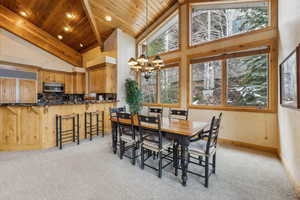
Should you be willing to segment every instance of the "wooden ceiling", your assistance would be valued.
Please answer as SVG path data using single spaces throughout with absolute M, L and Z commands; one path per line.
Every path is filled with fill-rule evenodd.
M 63 36 L 62 42 L 78 52 L 83 52 L 88 49 L 99 44 L 102 46 L 103 43 L 116 28 L 119 28 L 130 35 L 136 37 L 146 29 L 146 0 L 0 0 L 0 4 L 13 12 L 26 19 L 38 27 L 56 38 L 59 34 Z M 169 8 L 173 6 L 177 2 L 184 1 L 182 0 L 148 0 L 149 9 L 148 24 L 152 23 Z M 65 14 L 70 13 L 74 15 L 74 19 L 69 19 Z M 113 17 L 111 22 L 105 20 L 106 15 Z M 65 31 L 64 27 L 70 28 L 70 31 Z M 25 12 L 27 16 L 22 16 L 21 12 Z
M 96 23 L 96 27 L 101 37 L 104 41 L 111 33 L 115 28 L 119 28 L 130 35 L 134 37 L 138 36 L 146 27 L 146 1 L 144 0 L 87 0 L 90 6 L 92 14 L 94 18 Z M 148 0 L 149 8 L 148 24 L 152 24 L 161 14 L 177 2 L 177 0 Z M 112 16 L 112 21 L 108 23 L 105 19 L 105 16 Z
M 0 4 L 14 12 L 20 15 L 20 12 L 24 12 L 28 15 L 23 17 L 27 19 L 38 27 L 45 31 L 49 33 L 53 36 L 57 38 L 57 35 L 61 35 L 64 37 L 61 41 L 77 51 L 80 51 L 96 43 L 96 38 L 93 32 L 89 22 L 88 18 L 85 13 L 80 0 L 0 0 Z M 74 19 L 69 19 L 66 17 L 66 13 L 71 13 L 74 15 Z M 69 27 L 70 31 L 66 32 L 64 29 L 65 26 Z M 79 46 L 82 42 L 83 47 Z

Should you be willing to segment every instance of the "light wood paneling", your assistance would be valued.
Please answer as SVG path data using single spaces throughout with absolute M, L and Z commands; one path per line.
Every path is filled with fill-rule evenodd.
M 19 80 L 20 92 L 20 103 L 36 103 L 37 95 L 37 81 L 35 80 Z
M 82 61 L 81 54 L 63 43 L 56 38 L 45 31 L 41 29 L 27 20 L 1 5 L 0 6 L 0 26 L 22 38 L 45 50 L 54 55 L 71 64 L 75 66 L 81 67 Z M 59 21 L 53 12 L 51 16 L 55 16 L 55 22 Z M 37 12 L 40 13 L 42 12 Z
M 0 103 L 15 103 L 16 101 L 16 79 L 6 78 L 0 78 Z
M 89 21 L 84 11 L 80 0 L 21 0 L 0 0 L 0 4 L 1 4 L 19 15 L 20 10 L 27 13 L 27 16 L 25 18 L 38 27 L 47 32 L 56 38 L 58 34 L 63 36 L 62 42 L 69 46 L 77 51 L 79 51 L 87 47 L 96 43 L 96 38 L 92 31 L 90 26 Z M 69 19 L 65 16 L 67 12 L 74 14 L 74 19 Z M 63 29 L 64 26 L 68 26 L 71 30 L 69 32 L 65 32 Z M 80 43 L 84 44 L 84 47 L 80 47 Z
M 76 72 L 75 74 L 74 72 L 74 93 L 77 94 L 84 94 L 85 92 L 86 84 L 85 73 L 80 73 Z
M 91 8 L 92 14 L 94 15 L 96 23 L 102 39 L 106 39 L 112 32 L 115 28 L 119 28 L 132 36 L 136 36 L 143 31 L 146 27 L 146 4 L 145 0 L 104 0 L 100 1 L 96 0 L 88 0 Z M 176 0 L 167 0 L 161 1 L 153 0 L 149 0 L 149 24 L 153 23 L 160 15 L 170 7 L 178 1 Z M 105 21 L 105 16 L 108 15 L 112 17 L 112 21 L 110 22 Z

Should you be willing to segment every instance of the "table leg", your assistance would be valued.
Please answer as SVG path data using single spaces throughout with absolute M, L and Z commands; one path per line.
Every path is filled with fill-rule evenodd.
M 113 153 L 116 154 L 117 150 L 117 123 L 113 122 L 112 123 L 112 143 Z
M 181 160 L 182 176 L 182 185 L 185 186 L 186 186 L 187 181 L 188 177 L 187 177 L 188 161 L 188 147 L 185 145 L 181 145 Z

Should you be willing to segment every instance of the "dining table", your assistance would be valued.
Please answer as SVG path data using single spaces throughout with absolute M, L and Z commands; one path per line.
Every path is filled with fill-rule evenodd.
M 181 177 L 183 187 L 186 185 L 188 177 L 187 178 L 188 162 L 188 149 L 190 142 L 191 138 L 192 138 L 199 134 L 208 127 L 208 122 L 206 122 L 195 120 L 187 120 L 177 119 L 166 117 L 161 117 L 161 131 L 169 138 L 174 140 L 180 147 L 181 154 L 180 158 L 182 174 Z M 113 152 L 115 153 L 117 152 L 118 132 L 117 128 L 118 122 L 116 117 L 111 117 L 112 127 L 112 144 Z M 158 127 L 148 124 L 144 123 L 140 125 L 146 128 L 156 129 Z M 120 123 L 127 124 L 131 124 L 131 120 L 127 119 L 120 119 Z M 139 127 L 138 120 L 136 116 L 133 121 L 135 129 Z

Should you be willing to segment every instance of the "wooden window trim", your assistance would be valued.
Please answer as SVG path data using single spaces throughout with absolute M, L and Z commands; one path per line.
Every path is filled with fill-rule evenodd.
M 156 103 L 143 103 L 143 106 L 163 107 L 172 108 L 180 108 L 181 106 L 181 73 L 181 62 L 180 58 L 176 58 L 174 59 L 166 60 L 165 62 L 165 66 L 161 68 L 162 70 L 164 69 L 178 67 L 179 72 L 178 87 L 178 103 L 174 104 L 164 104 L 160 103 L 160 75 L 159 71 L 154 72 L 157 73 L 156 78 Z M 139 73 L 138 76 L 138 83 L 141 88 L 141 73 Z
M 261 50 L 256 50 L 227 54 L 221 60 L 215 58 L 221 58 L 223 57 L 219 56 L 210 57 L 210 59 L 206 58 L 201 59 L 197 59 L 198 61 L 207 62 L 216 60 L 220 60 L 222 63 L 222 88 L 221 105 L 193 105 L 191 102 L 192 97 L 191 96 L 192 81 L 191 76 L 191 64 L 195 63 L 197 62 L 192 62 L 192 58 L 188 59 L 188 77 L 187 100 L 187 107 L 191 109 L 217 110 L 231 111 L 252 112 L 271 113 L 275 113 L 277 109 L 274 109 L 274 105 L 276 104 L 276 100 L 273 99 L 277 97 L 273 93 L 274 82 L 277 81 L 272 79 L 274 72 L 272 58 L 274 56 L 271 50 L 270 46 L 269 48 Z M 235 58 L 263 54 L 268 54 L 269 59 L 268 72 L 268 105 L 266 108 L 262 108 L 250 106 L 236 106 L 227 104 L 227 69 L 226 60 L 231 58 Z
M 276 0 L 241 0 L 231 1 L 217 0 L 213 2 L 212 1 L 204 0 L 191 0 L 188 2 L 187 11 L 187 22 L 186 20 L 187 28 L 187 47 L 188 49 L 200 47 L 203 45 L 211 44 L 213 43 L 217 43 L 228 40 L 229 39 L 236 39 L 242 37 L 246 35 L 259 33 L 262 32 L 266 32 L 272 30 L 277 27 L 277 19 L 275 15 L 277 7 Z M 208 41 L 193 45 L 191 43 L 191 21 L 192 7 L 196 5 L 211 5 L 224 3 L 228 4 L 233 3 L 243 3 L 250 2 L 248 3 L 255 2 L 262 2 L 264 1 L 269 3 L 269 9 L 268 7 L 269 13 L 269 25 L 264 28 L 250 31 L 222 38 L 214 40 Z

